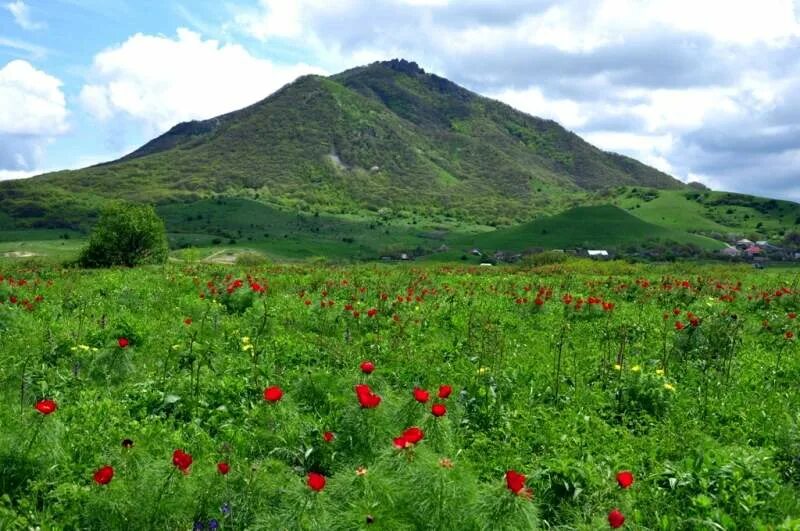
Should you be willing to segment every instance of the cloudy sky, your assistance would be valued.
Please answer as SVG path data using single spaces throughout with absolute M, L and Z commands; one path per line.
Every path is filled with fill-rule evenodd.
M 600 147 L 632 156 L 684 180 L 702 181 L 712 187 L 800 201 L 800 0 L 384 0 L 0 0 L 0 178 L 22 177 L 56 169 L 81 167 L 122 155 L 182 120 L 207 118 L 251 104 L 305 73 L 332 73 L 377 60 L 402 57 L 477 92 L 501 100 L 525 112 L 555 120 Z

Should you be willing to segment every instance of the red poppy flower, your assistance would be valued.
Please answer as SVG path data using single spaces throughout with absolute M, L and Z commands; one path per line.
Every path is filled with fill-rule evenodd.
M 633 476 L 632 472 L 625 470 L 626 471 L 621 471 L 616 474 L 616 478 L 618 483 L 620 487 L 624 489 L 629 487 L 633 484 L 634 480 L 634 476 Z
M 192 318 L 188 317 L 186 318 L 185 318 L 183 322 L 187 326 L 191 325 L 193 321 Z
M 620 528 L 624 524 L 625 518 L 623 514 L 619 510 L 615 508 L 609 512 L 608 517 L 608 521 L 611 528 Z
M 400 436 L 393 439 L 393 444 L 396 448 L 400 449 L 404 449 L 407 445 L 407 441 L 404 436 Z
M 308 485 L 312 490 L 316 491 L 320 491 L 324 488 L 326 483 L 326 479 L 324 475 L 314 472 L 309 472 L 307 477 L 307 481 Z
M 413 391 L 413 395 L 415 400 L 421 403 L 427 402 L 429 398 L 429 392 L 420 388 L 415 387 Z
M 685 327 L 685 325 L 680 321 L 676 321 L 675 324 L 675 329 L 678 331 L 680 331 L 684 329 Z
M 444 404 L 434 404 L 432 407 L 432 414 L 437 417 L 440 417 L 446 414 L 446 408 Z
M 265 400 L 274 403 L 280 400 L 283 396 L 283 392 L 280 387 L 276 386 L 272 386 L 265 389 L 263 394 Z
M 507 487 L 515 494 L 521 494 L 525 489 L 525 482 L 526 478 L 524 474 L 520 474 L 514 470 L 507 471 L 505 476 Z
M 362 372 L 366 374 L 370 374 L 374 371 L 375 367 L 374 363 L 370 361 L 366 360 L 360 364 L 360 368 Z
M 219 473 L 223 475 L 227 475 L 230 471 L 230 467 L 228 463 L 224 462 L 219 462 L 217 465 L 217 469 Z
M 357 395 L 358 400 L 362 408 L 375 408 L 381 403 L 381 397 L 373 393 L 370 387 L 365 384 L 360 384 L 355 386 L 355 390 Z
M 105 485 L 109 483 L 112 479 L 114 474 L 114 470 L 110 465 L 105 465 L 99 469 L 94 473 L 93 478 L 96 483 L 100 485 Z
M 791 331 L 786 331 L 784 335 L 785 339 L 788 340 L 792 340 L 794 337 L 794 333 Z
M 173 454 L 173 464 L 178 468 L 185 474 L 186 474 L 193 461 L 191 455 L 186 453 L 181 449 L 176 449 Z
M 250 284 L 251 290 L 256 293 L 264 293 L 266 290 L 266 288 L 258 283 L 254 282 Z
M 677 316 L 681 314 L 681 310 L 678 308 L 674 308 L 673 311 L 673 315 Z
M 405 440 L 412 445 L 417 443 L 424 438 L 424 433 L 420 428 L 416 427 L 410 427 L 405 430 L 402 435 Z
M 329 443 L 333 441 L 335 437 L 334 433 L 329 431 L 325 431 L 323 435 L 323 439 L 327 442 Z
M 438 396 L 439 398 L 444 399 L 448 398 L 452 392 L 452 387 L 449 385 L 442 385 L 439 387 Z
M 121 337 L 117 339 L 117 341 L 120 348 L 126 348 L 128 345 L 129 347 L 129 341 L 127 338 Z
M 44 415 L 48 415 L 52 413 L 57 409 L 57 405 L 55 401 L 47 399 L 38 401 L 35 405 L 35 409 Z
M 795 319 L 797 316 L 798 315 L 794 312 L 789 312 L 787 315 L 788 318 L 791 319 Z
M 368 310 L 367 315 L 370 317 L 375 317 L 376 314 L 377 316 L 378 310 L 374 308 L 372 308 Z

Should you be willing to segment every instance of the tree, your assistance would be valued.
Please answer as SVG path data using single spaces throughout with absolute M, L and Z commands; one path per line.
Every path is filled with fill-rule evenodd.
M 788 247 L 795 249 L 800 247 L 800 233 L 794 231 L 785 235 L 783 242 Z
M 115 202 L 103 209 L 90 237 L 88 245 L 81 253 L 79 264 L 84 267 L 106 267 L 116 265 L 121 265 L 130 267 L 147 264 L 163 264 L 167 259 L 168 247 L 164 222 L 156 213 L 152 206 L 120 202 Z

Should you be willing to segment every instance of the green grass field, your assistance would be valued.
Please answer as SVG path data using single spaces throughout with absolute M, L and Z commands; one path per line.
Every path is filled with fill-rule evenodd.
M 747 235 L 755 234 L 779 240 L 784 236 L 780 232 L 797 226 L 800 219 L 800 204 L 783 201 L 771 200 L 721 192 L 705 192 L 701 194 L 697 191 L 671 190 L 656 191 L 641 189 L 637 195 L 628 189 L 615 203 L 643 220 L 667 228 L 690 232 L 718 233 L 722 235 L 735 234 Z M 641 197 L 649 193 L 658 195 L 654 199 L 645 200 Z
M 675 229 L 669 229 L 646 222 L 614 206 L 604 205 L 592 207 L 579 207 L 551 217 L 543 217 L 531 222 L 507 229 L 460 238 L 455 240 L 462 245 L 478 247 L 483 249 L 520 251 L 536 247 L 562 249 L 578 247 L 597 249 L 608 247 L 618 247 L 651 239 L 670 240 L 680 243 L 691 243 L 708 250 L 720 249 L 724 246 L 721 242 Z
M 664 266 L 574 260 L 537 269 L 406 265 L 323 266 L 307 264 L 249 267 L 174 262 L 162 267 L 86 271 L 1 265 L 0 280 L 0 529 L 509 529 L 601 530 L 624 518 L 624 529 L 655 530 L 743 529 L 792 530 L 800 527 L 800 361 L 796 344 L 800 298 L 795 274 L 736 266 L 683 264 Z

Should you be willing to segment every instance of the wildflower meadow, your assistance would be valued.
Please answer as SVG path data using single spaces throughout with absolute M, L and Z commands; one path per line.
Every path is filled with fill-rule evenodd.
M 638 266 L 613 262 L 589 265 L 578 261 L 538 268 L 376 264 L 356 266 L 290 265 L 252 267 L 188 264 L 90 271 L 52 267 L 24 269 L 5 266 L 0 279 L 0 529 L 318 529 L 322 530 L 625 529 L 800 529 L 800 361 L 796 345 L 800 292 L 794 272 L 696 265 Z

